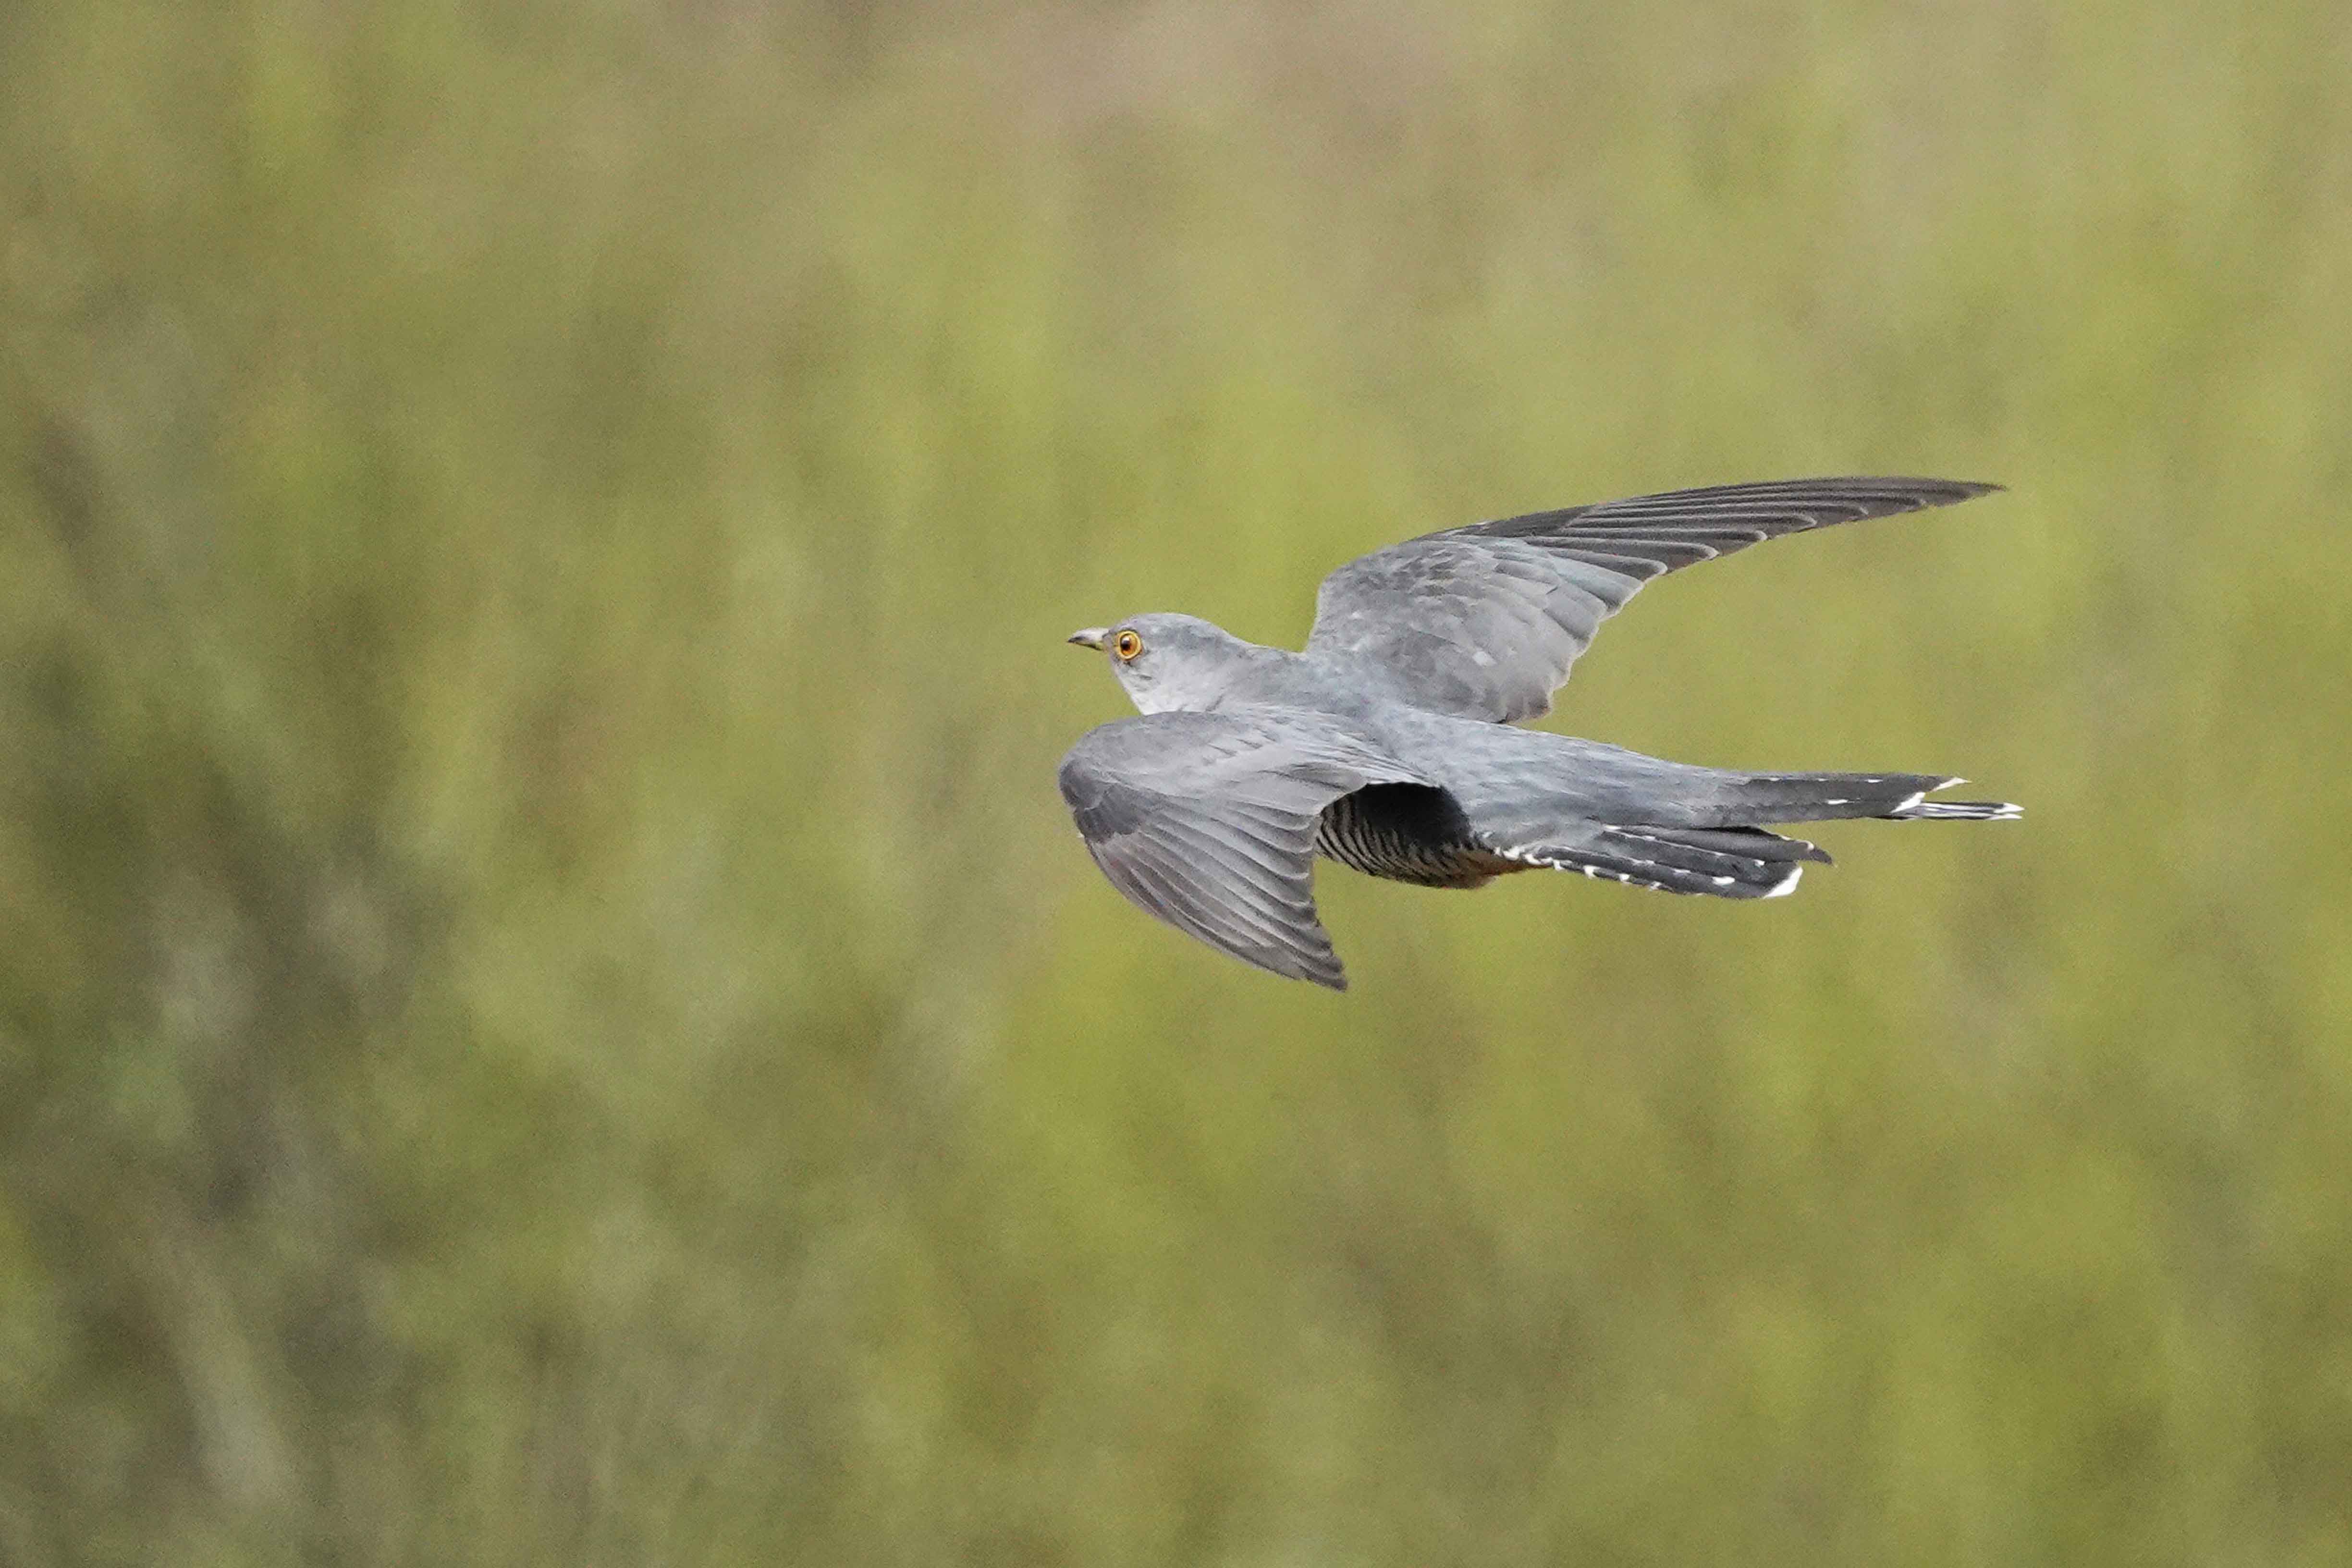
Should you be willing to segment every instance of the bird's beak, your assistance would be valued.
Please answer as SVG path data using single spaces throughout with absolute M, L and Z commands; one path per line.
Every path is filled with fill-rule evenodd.
M 1070 644 L 1099 651 L 1103 647 L 1108 627 L 1093 627 L 1080 630 L 1071 635 L 1066 640 Z

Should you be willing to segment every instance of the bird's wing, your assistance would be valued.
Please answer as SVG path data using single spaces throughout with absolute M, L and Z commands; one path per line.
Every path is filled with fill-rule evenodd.
M 1060 764 L 1059 787 L 1090 853 L 1114 887 L 1144 910 L 1234 956 L 1283 975 L 1345 989 L 1343 972 L 1312 903 L 1310 872 L 1318 813 L 1331 801 L 1371 783 L 1418 781 L 1414 774 L 1335 719 L 1300 710 L 1250 709 L 1213 712 L 1164 712 L 1113 721 L 1083 735 Z
M 1307 653 L 1366 660 L 1382 666 L 1410 701 L 1439 711 L 1506 722 L 1541 715 L 1603 619 L 1615 613 L 1650 578 L 1783 534 L 1951 503 L 2000 489 L 1996 485 L 1927 479 L 1847 477 L 1752 483 L 1675 491 L 1510 518 L 1426 535 L 1357 559 L 1333 572 L 1322 584 Z

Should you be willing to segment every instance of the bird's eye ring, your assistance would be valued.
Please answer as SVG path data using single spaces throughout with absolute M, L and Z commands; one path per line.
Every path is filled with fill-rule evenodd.
M 1121 661 L 1129 661 L 1136 658 L 1142 649 L 1142 639 L 1132 628 L 1120 630 L 1113 639 L 1113 651 Z

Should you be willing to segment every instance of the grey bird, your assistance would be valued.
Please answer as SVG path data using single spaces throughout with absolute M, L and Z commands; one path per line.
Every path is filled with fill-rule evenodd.
M 1743 772 L 1671 763 L 1595 742 L 1510 726 L 1542 714 L 1599 626 L 1651 578 L 1784 534 L 1957 502 L 2001 487 L 1929 479 L 1839 477 L 1696 489 L 1540 512 L 1432 533 L 1351 561 L 1325 578 L 1304 652 L 1256 646 L 1192 616 L 1149 613 L 1073 634 L 1069 642 L 1101 652 L 1140 713 L 1085 734 L 1062 761 L 1058 784 L 1088 850 L 1111 884 L 1144 910 L 1235 957 L 1277 973 L 1344 990 L 1345 973 L 1312 903 L 1310 872 L 1317 854 L 1376 877 L 1437 888 L 1476 889 L 1499 875 L 1547 868 L 1671 892 L 1758 900 L 1792 892 L 1805 863 L 1830 859 L 1812 844 L 1771 833 L 1766 826 L 1846 818 L 1999 820 L 2021 815 L 2013 803 L 1927 801 L 1960 778 L 1910 773 Z

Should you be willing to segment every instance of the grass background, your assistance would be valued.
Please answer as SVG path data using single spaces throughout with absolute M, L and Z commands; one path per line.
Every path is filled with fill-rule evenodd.
M 0 10 L 0 1563 L 2336 1563 L 2352 1561 L 2352 15 L 2337 5 L 1754 0 L 1716 5 L 486 4 L 256 1 Z M 1768 548 L 1645 594 L 1580 668 L 1551 725 L 1701 763 L 1955 770 L 2031 810 L 2017 828 L 1825 828 L 1842 865 L 1760 910 L 1525 877 L 1467 899 L 1327 875 L 1323 906 L 1356 982 L 1344 999 L 1249 972 L 1128 909 L 1086 861 L 1051 786 L 1060 750 L 1124 702 L 1060 637 L 1127 611 L 1183 607 L 1267 641 L 1302 637 L 1320 572 L 1391 539 L 1476 518 L 1686 484 L 1852 469 L 2001 479 L 2005 497 Z

